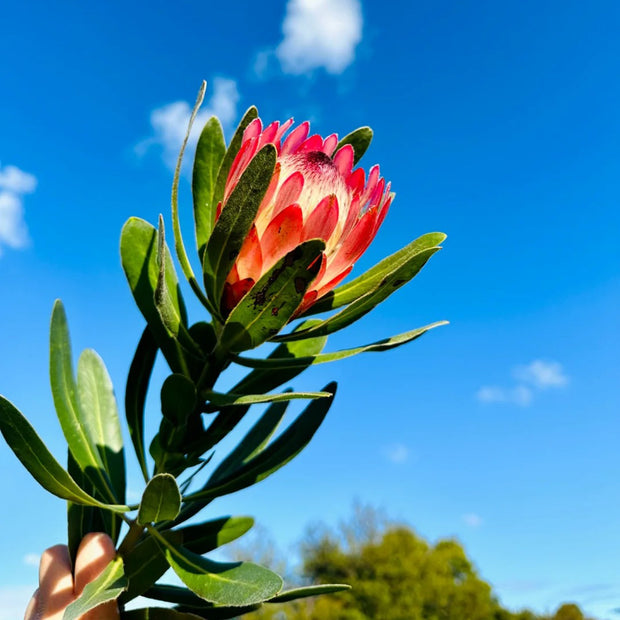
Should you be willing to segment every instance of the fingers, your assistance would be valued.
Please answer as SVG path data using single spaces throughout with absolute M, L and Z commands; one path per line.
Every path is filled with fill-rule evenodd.
M 24 620 L 38 620 L 41 615 L 41 604 L 38 588 L 34 593 L 30 601 L 26 610 Z
M 94 580 L 103 570 L 116 556 L 116 552 L 113 541 L 108 535 L 101 533 L 89 533 L 82 540 L 77 552 L 75 568 L 75 594 L 80 595 L 86 584 Z
M 87 584 L 94 580 L 114 558 L 116 554 L 114 544 L 110 537 L 101 533 L 92 533 L 85 536 L 81 542 L 77 553 L 75 569 L 75 596 L 79 595 Z M 117 620 L 119 616 L 116 601 L 110 601 L 83 615 L 80 620 Z
M 32 611 L 32 618 L 39 620 L 61 620 L 64 610 L 74 599 L 73 584 L 73 577 L 71 569 L 71 563 L 67 547 L 63 545 L 56 545 L 46 550 L 41 557 L 39 571 L 39 589 L 33 598 L 34 604 L 31 609 L 32 601 L 28 609 Z

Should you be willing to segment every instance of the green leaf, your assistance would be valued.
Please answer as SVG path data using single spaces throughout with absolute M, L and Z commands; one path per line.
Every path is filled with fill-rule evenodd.
M 234 492 L 252 485 L 266 478 L 295 457 L 309 442 L 325 417 L 331 405 L 336 389 L 336 383 L 330 383 L 323 390 L 332 394 L 331 398 L 323 398 L 312 401 L 291 425 L 269 445 L 258 454 L 225 477 L 216 481 L 209 480 L 204 488 L 184 498 L 184 502 L 203 501 Z
M 344 328 L 356 321 L 369 312 L 415 276 L 419 272 L 429 259 L 440 248 L 431 248 L 417 254 L 383 279 L 377 287 L 351 303 L 342 310 L 313 328 L 272 338 L 276 341 L 293 340 L 306 337 L 312 337 L 328 335 Z
M 137 518 L 137 522 L 142 525 L 149 523 L 156 523 L 175 519 L 180 510 L 181 500 L 181 496 L 174 476 L 166 473 L 162 473 L 155 476 L 150 480 L 142 496 Z
M 144 438 L 144 413 L 146 396 L 158 349 L 157 344 L 148 325 L 144 331 L 138 345 L 132 361 L 128 375 L 125 393 L 125 410 L 127 423 L 134 448 L 145 482 L 149 480 L 148 468 L 146 461 L 146 452 Z
M 354 150 L 354 158 L 353 165 L 356 165 L 369 147 L 373 137 L 373 132 L 371 128 L 367 126 L 363 126 L 353 131 L 341 139 L 336 148 L 334 155 L 345 145 L 350 144 Z
M 202 620 L 202 616 L 196 615 L 192 613 L 187 613 L 176 610 L 159 607 L 152 608 L 144 608 L 126 611 L 121 614 L 121 620 Z
M 75 566 L 75 560 L 80 543 L 86 534 L 93 532 L 104 532 L 110 535 L 116 544 L 118 537 L 121 521 L 118 515 L 93 506 L 86 506 L 68 501 L 67 505 L 68 547 L 72 566 Z M 93 485 L 77 464 L 68 450 L 68 472 L 82 490 L 88 494 L 99 499 Z
M 167 561 L 184 584 L 205 601 L 219 605 L 234 606 L 244 606 L 258 603 L 273 597 L 281 590 L 283 581 L 280 576 L 265 568 L 249 562 L 222 563 L 209 560 L 182 547 L 172 545 L 152 528 L 148 531 L 153 534 L 164 549 Z
M 179 153 L 173 177 L 171 196 L 171 214 L 175 244 L 175 249 L 181 268 L 193 291 L 206 308 L 211 311 L 211 305 L 204 295 L 195 277 L 185 249 L 179 221 L 178 208 L 178 189 L 183 158 L 185 150 L 191 131 L 193 123 L 204 98 L 204 94 L 206 89 L 206 82 L 203 81 L 190 117 L 184 138 Z
M 412 260 L 419 253 L 432 248 L 436 248 L 446 239 L 446 235 L 442 233 L 427 233 L 412 242 L 400 250 L 383 260 L 363 274 L 346 284 L 341 286 L 330 292 L 320 299 L 305 312 L 304 316 L 325 312 L 351 303 L 379 286 L 383 280 L 408 261 Z
M 33 428 L 17 408 L 4 397 L 0 396 L 0 430 L 9 446 L 24 466 L 41 486 L 54 495 L 67 500 L 85 505 L 98 506 L 119 513 L 129 511 L 129 506 L 111 505 L 103 504 L 83 491 L 51 454 Z
M 319 364 L 344 359 L 361 353 L 385 351 L 402 345 L 412 341 L 438 326 L 447 325 L 449 321 L 438 321 L 417 329 L 389 338 L 383 339 L 374 343 L 350 349 L 342 350 L 331 353 L 320 354 L 309 357 L 290 358 L 286 357 L 279 358 L 271 357 L 264 359 L 248 358 L 234 355 L 233 361 L 240 365 L 256 369 L 275 370 L 294 368 L 306 368 L 310 365 Z
M 124 226 L 121 235 L 121 255 L 122 265 L 137 305 L 146 320 L 157 343 L 173 371 L 189 374 L 184 352 L 179 343 L 171 336 L 163 323 L 155 303 L 155 296 L 159 275 L 159 268 L 157 262 L 157 250 L 158 234 L 156 229 L 145 221 L 138 218 L 130 218 Z M 178 282 L 168 250 L 165 254 L 165 273 L 167 289 L 177 312 L 182 318 L 182 322 L 186 325 L 186 311 L 178 289 Z
M 226 149 L 222 127 L 217 117 L 211 117 L 204 126 L 197 144 L 193 167 L 192 186 L 196 238 L 199 255 L 202 260 L 207 242 L 213 228 L 217 203 L 213 199 L 217 177 Z
M 302 340 L 282 343 L 275 348 L 268 357 L 266 361 L 285 359 L 291 362 L 281 369 L 255 369 L 230 390 L 234 393 L 245 394 L 259 392 L 266 393 L 290 381 L 311 364 L 298 364 L 297 359 L 313 360 L 323 349 L 327 341 L 327 337 L 323 336 L 316 338 L 309 338 Z M 299 324 L 294 331 L 299 331 L 309 329 L 321 323 L 320 319 L 310 319 Z
M 226 321 L 220 341 L 222 348 L 233 352 L 237 352 L 258 346 L 279 332 L 287 323 L 301 302 L 309 286 L 314 279 L 320 267 L 320 256 L 326 245 L 319 239 L 312 239 L 301 244 L 280 260 L 266 273 L 260 279 L 235 307 Z
M 68 445 L 77 463 L 90 479 L 97 490 L 110 502 L 119 503 L 109 477 L 106 472 L 99 452 L 87 427 L 87 421 L 83 419 L 79 406 L 72 364 L 71 350 L 66 317 L 62 303 L 57 299 L 53 309 L 50 330 L 50 376 L 52 393 L 57 415 Z
M 283 603 L 298 599 L 321 595 L 334 593 L 346 590 L 350 590 L 352 586 L 345 584 L 321 584 L 297 588 L 282 592 L 280 594 L 266 602 L 271 603 Z
M 111 561 L 98 577 L 86 585 L 80 596 L 65 609 L 63 616 L 63 620 L 78 620 L 84 614 L 90 610 L 106 602 L 116 599 L 128 584 L 124 574 L 122 557 L 117 557 Z
M 77 385 L 77 393 L 81 420 L 98 452 L 104 467 L 112 484 L 116 499 L 123 504 L 125 500 L 125 465 L 122 434 L 116 400 L 111 380 L 103 361 L 95 351 L 88 349 L 81 354 L 78 362 Z
M 169 420 L 176 426 L 184 424 L 190 415 L 195 410 L 197 398 L 196 389 L 194 383 L 182 374 L 172 374 L 167 377 L 162 386 L 161 393 L 161 407 L 163 416 Z
M 251 528 L 254 522 L 251 517 L 225 517 L 165 532 L 162 534 L 169 542 L 183 546 L 191 551 L 200 555 L 211 551 L 242 536 Z M 147 591 L 166 571 L 170 567 L 158 543 L 151 537 L 147 537 L 134 548 L 125 558 L 125 569 L 129 582 L 128 590 L 121 596 L 121 602 L 125 603 Z
M 327 392 L 286 392 L 279 394 L 264 394 L 242 395 L 230 393 L 218 393 L 210 391 L 207 395 L 211 405 L 218 408 L 225 407 L 247 405 L 286 401 L 297 399 L 307 399 L 328 398 L 332 395 Z
M 223 198 L 227 179 L 233 162 L 241 147 L 244 131 L 251 122 L 258 117 L 258 112 L 255 106 L 251 106 L 245 113 L 237 128 L 229 146 L 223 158 L 218 172 L 213 194 L 213 204 L 216 206 Z
M 167 259 L 167 247 L 165 241 L 165 234 L 163 216 L 159 215 L 157 255 L 158 277 L 155 292 L 155 305 L 164 326 L 170 335 L 174 338 L 189 352 L 199 359 L 202 355 L 200 349 L 191 337 L 186 325 L 186 318 L 177 302 L 171 294 L 166 282 L 166 263 L 172 261 Z
M 204 257 L 203 268 L 207 295 L 216 309 L 220 309 L 220 300 L 226 278 L 230 272 L 255 219 L 261 202 L 272 178 L 276 161 L 276 150 L 272 144 L 267 144 L 253 157 L 224 206 L 208 241 Z
M 266 445 L 277 429 L 284 416 L 289 402 L 275 402 L 270 406 L 237 446 L 219 465 L 211 475 L 211 480 L 214 482 L 221 479 L 244 464 L 262 450 Z

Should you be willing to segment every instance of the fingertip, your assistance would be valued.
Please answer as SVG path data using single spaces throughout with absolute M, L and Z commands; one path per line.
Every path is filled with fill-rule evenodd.
M 90 533 L 85 536 L 81 542 L 76 556 L 75 571 L 75 593 L 79 595 L 85 586 L 97 577 L 103 570 L 116 556 L 116 550 L 112 540 L 106 533 Z

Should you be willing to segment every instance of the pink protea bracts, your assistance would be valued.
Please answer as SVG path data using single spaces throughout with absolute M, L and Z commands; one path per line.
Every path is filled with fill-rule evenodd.
M 326 244 L 319 271 L 297 311 L 297 316 L 331 290 L 349 274 L 355 262 L 369 246 L 385 216 L 393 196 L 390 192 L 390 184 L 380 177 L 378 165 L 371 168 L 367 180 L 363 168 L 353 169 L 354 151 L 351 145 L 345 145 L 333 155 L 338 143 L 338 136 L 333 134 L 324 139 L 318 135 L 309 136 L 309 123 L 305 122 L 283 137 L 292 124 L 292 119 L 281 125 L 276 121 L 263 130 L 261 120 L 256 118 L 245 129 L 241 146 L 228 175 L 223 198 L 224 205 L 254 155 L 266 144 L 273 143 L 277 152 L 277 161 L 271 182 L 261 203 L 254 223 L 226 280 L 222 304 L 224 313 L 230 312 L 261 276 L 290 251 L 304 241 L 315 238 L 322 239 Z M 219 204 L 216 217 L 222 211 Z

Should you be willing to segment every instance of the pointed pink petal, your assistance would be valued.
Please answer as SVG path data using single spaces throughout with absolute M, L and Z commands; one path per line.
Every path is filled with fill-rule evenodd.
M 243 172 L 251 160 L 255 153 L 258 142 L 256 138 L 252 138 L 243 143 L 232 164 L 225 187 L 224 202 L 225 204 Z
M 219 201 L 217 206 L 216 208 L 215 221 L 217 222 L 221 214 L 222 208 L 222 201 Z
M 362 207 L 367 203 L 371 195 L 374 190 L 379 179 L 379 166 L 375 164 L 371 169 L 368 176 L 368 180 L 363 194 L 360 200 Z
M 364 188 L 365 180 L 365 171 L 361 168 L 356 168 L 349 176 L 346 182 L 348 187 L 352 191 L 356 194 L 361 194 Z
M 275 199 L 272 215 L 273 218 L 287 207 L 297 202 L 302 192 L 304 184 L 304 179 L 303 175 L 300 171 L 296 171 L 289 176 L 282 184 Z
M 252 138 L 254 138 L 260 135 L 262 130 L 262 123 L 260 118 L 256 118 L 248 125 L 244 131 L 243 136 L 242 143 Z
M 296 152 L 297 148 L 304 142 L 309 132 L 310 127 L 308 122 L 306 121 L 299 126 L 288 135 L 282 146 L 280 154 L 284 155 Z
M 300 243 L 301 232 L 303 223 L 302 211 L 298 204 L 294 204 L 289 206 L 285 209 L 272 220 L 266 228 L 260 240 L 261 249 L 263 257 L 263 273 L 272 267 L 276 262 Z
M 366 249 L 372 240 L 375 229 L 375 225 L 377 210 L 371 209 L 357 222 L 349 234 L 344 239 L 342 244 L 330 263 L 329 268 L 329 274 L 339 273 L 353 264 Z
M 243 244 L 235 264 L 238 272 L 238 279 L 250 278 L 256 281 L 260 278 L 262 267 L 262 254 L 257 231 L 255 226 L 253 225 Z
M 336 195 L 332 194 L 323 199 L 310 214 L 304 226 L 302 234 L 302 241 L 316 238 L 328 241 L 335 229 L 338 222 L 339 207 Z
M 376 223 L 375 224 L 375 235 L 383 222 L 388 212 L 393 196 L 393 195 L 388 196 L 388 197 L 380 208 Z
M 259 141 L 259 145 L 258 150 L 268 143 L 273 143 L 278 130 L 279 125 L 279 121 L 274 121 L 263 131 Z
M 334 163 L 344 177 L 348 177 L 351 173 L 354 157 L 354 152 L 353 147 L 348 143 L 337 152 L 333 159 Z
M 338 134 L 332 134 L 326 138 L 323 144 L 322 150 L 326 155 L 331 156 L 336 147 L 338 143 Z
M 360 216 L 360 205 L 359 196 L 354 196 L 352 200 L 348 210 L 346 219 L 341 234 L 341 238 L 346 238 L 351 231 L 358 220 Z
M 334 288 L 343 280 L 345 279 L 348 274 L 353 270 L 353 264 L 346 269 L 328 282 L 320 287 L 317 292 L 317 298 L 321 297 Z
M 288 130 L 293 123 L 293 118 L 291 118 L 280 126 L 275 138 L 274 143 L 278 152 L 279 156 L 281 152 L 281 140 L 284 135 Z
M 300 305 L 295 312 L 291 318 L 295 318 L 303 313 L 307 309 L 317 300 L 318 294 L 316 290 L 307 291 Z
M 317 134 L 315 134 L 309 138 L 298 147 L 297 152 L 304 152 L 321 151 L 323 144 L 323 140 L 321 136 Z
M 226 313 L 228 314 L 250 290 L 255 283 L 252 279 L 248 278 L 237 282 L 235 284 L 225 283 L 222 300 L 222 304 Z
M 368 203 L 368 207 L 371 208 L 380 204 L 381 200 L 382 200 L 385 186 L 385 181 L 382 177 L 378 183 Z

